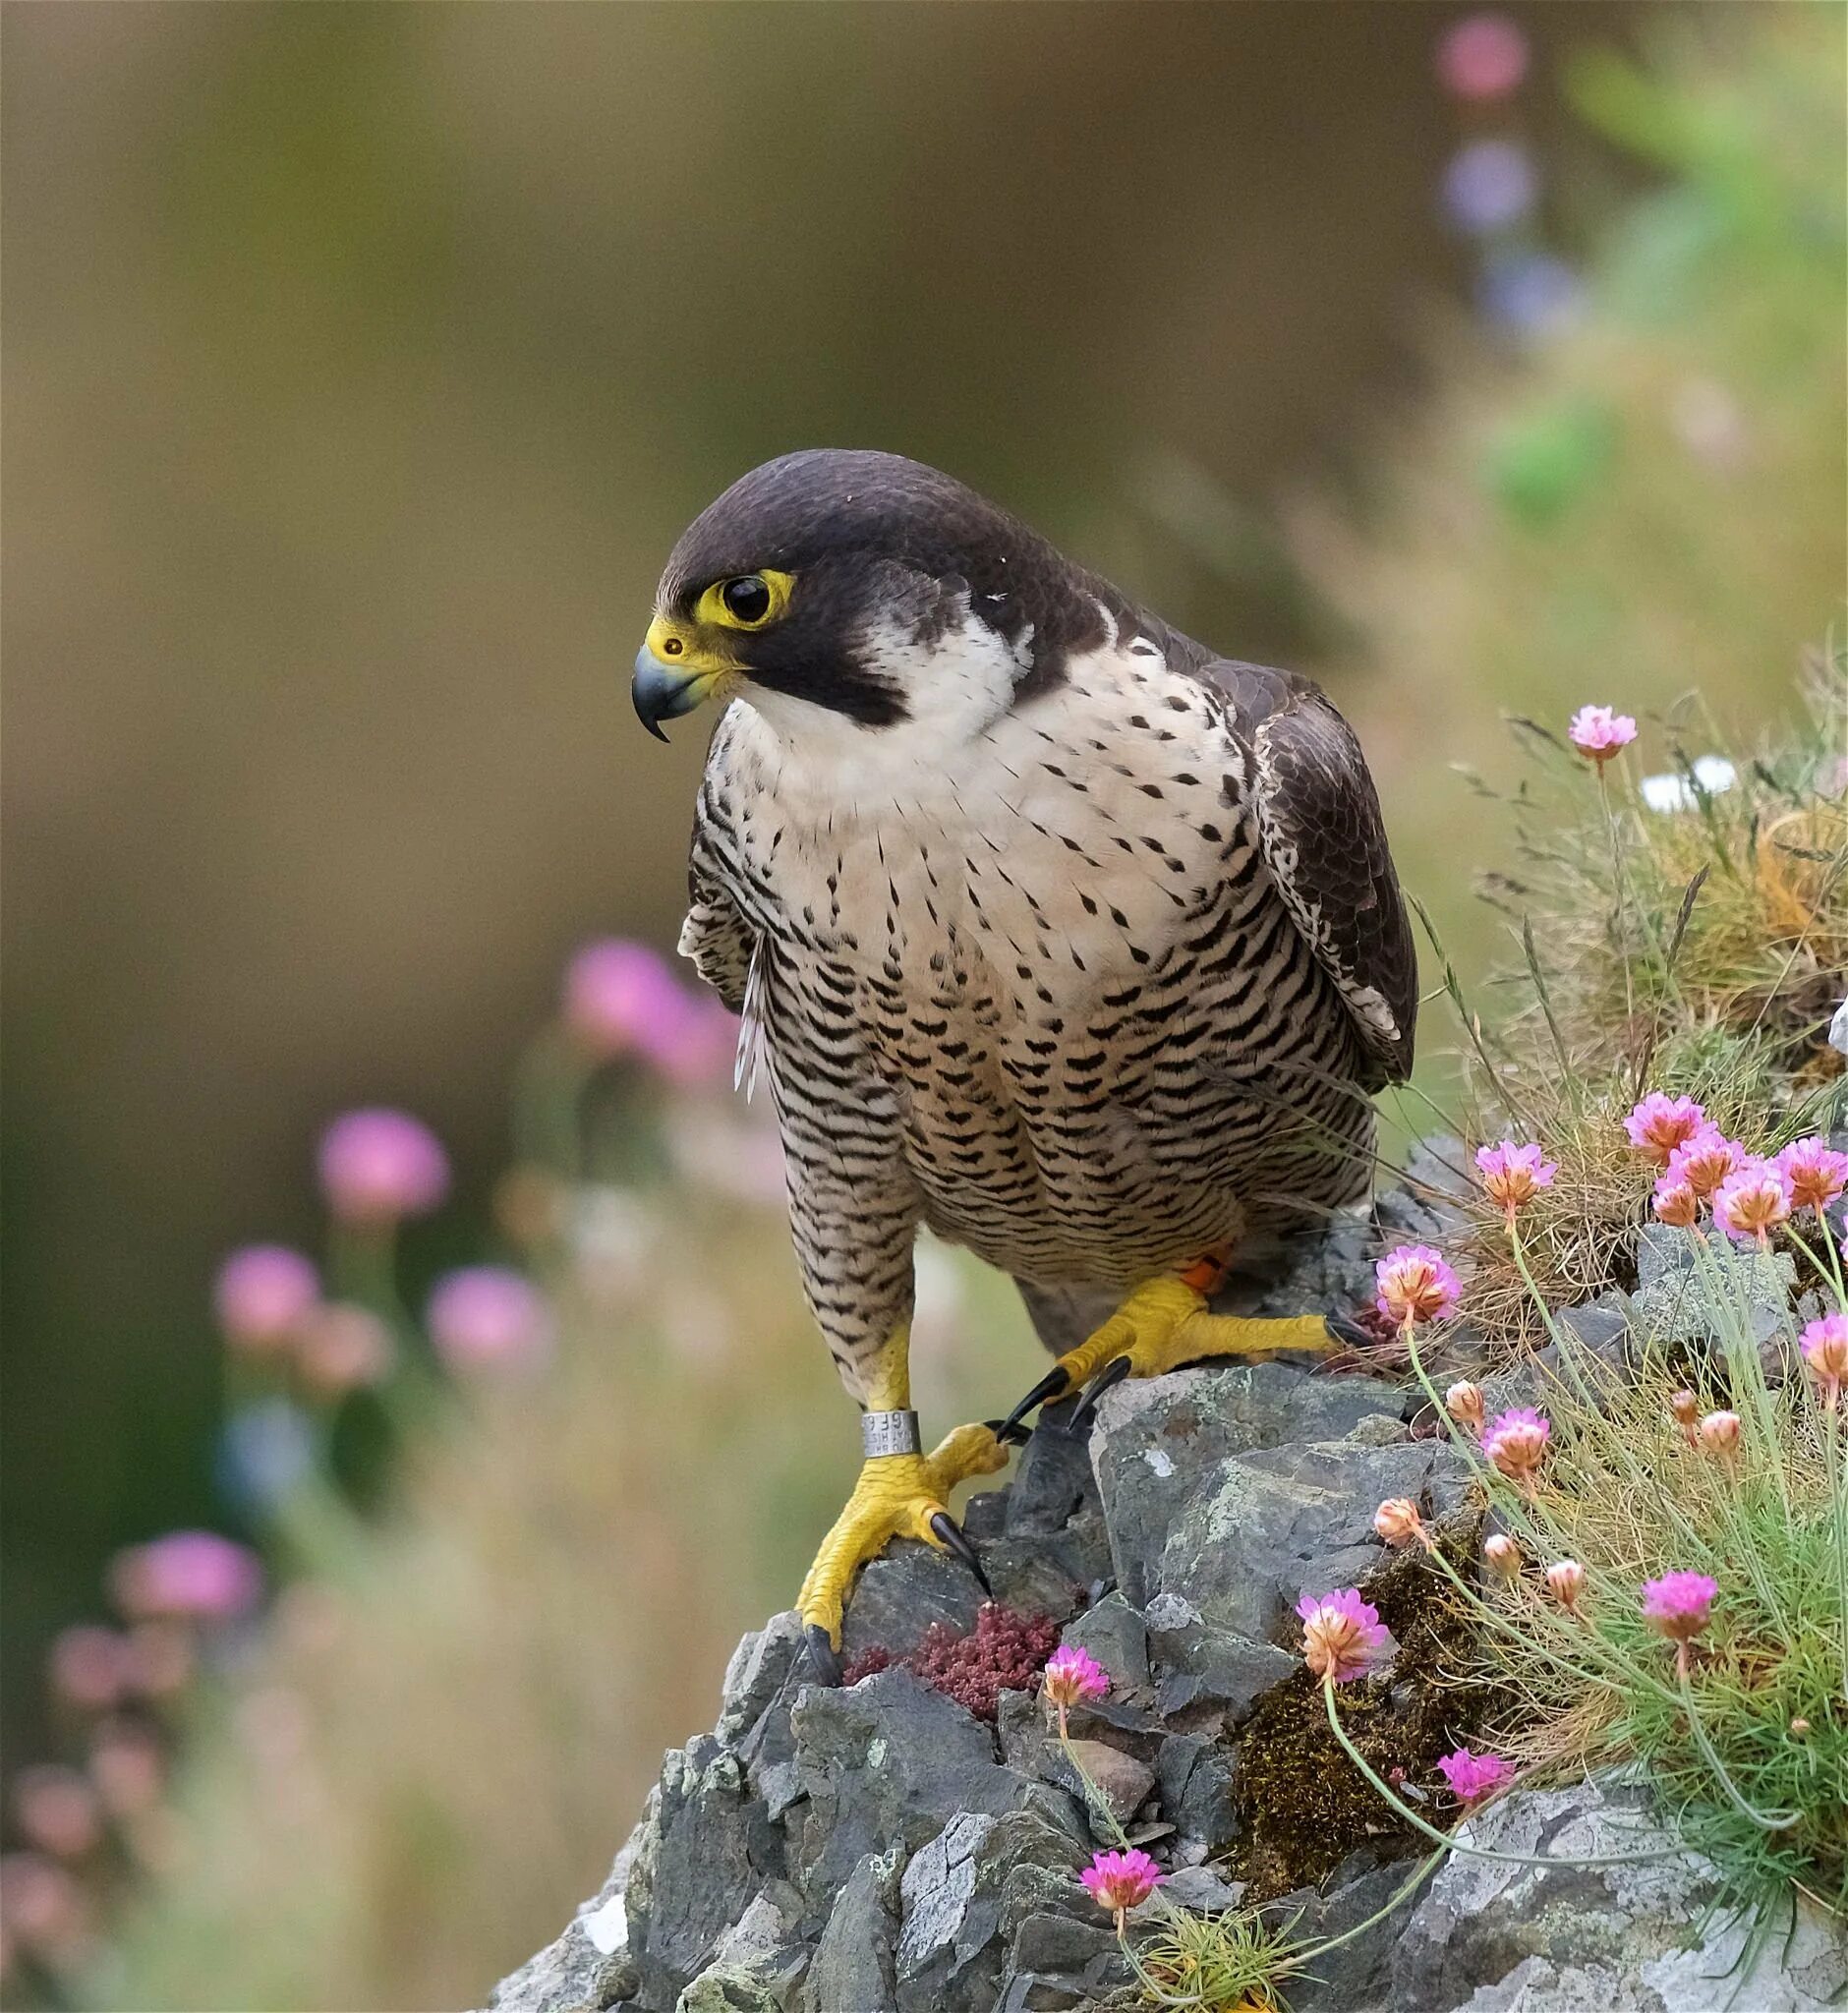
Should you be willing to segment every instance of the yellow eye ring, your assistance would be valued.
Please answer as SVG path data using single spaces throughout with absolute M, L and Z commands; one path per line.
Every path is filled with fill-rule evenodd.
M 771 569 L 748 574 L 731 576 L 710 585 L 702 594 L 695 609 L 696 620 L 729 629 L 747 632 L 761 630 L 776 620 L 787 609 L 793 576 Z

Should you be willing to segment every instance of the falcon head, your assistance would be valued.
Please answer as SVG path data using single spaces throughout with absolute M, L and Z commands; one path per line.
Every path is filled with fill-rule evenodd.
M 742 477 L 702 513 L 676 543 L 660 585 L 654 619 L 636 661 L 632 694 L 637 714 L 652 733 L 715 694 L 751 704 L 786 734 L 888 735 L 927 726 L 939 745 L 978 732 L 1018 699 L 1059 681 L 1068 652 L 1104 643 L 1128 610 L 1114 590 L 1068 562 L 1044 540 L 953 479 L 919 463 L 881 452 L 816 449 L 784 455 Z

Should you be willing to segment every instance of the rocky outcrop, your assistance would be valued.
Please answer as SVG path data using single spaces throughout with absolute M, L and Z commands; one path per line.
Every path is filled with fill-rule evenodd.
M 1442 1438 L 1413 1430 L 1417 1404 L 1399 1383 L 1280 1363 L 1205 1366 L 1111 1391 L 1083 1439 L 1068 1431 L 1069 1407 L 1047 1412 L 1006 1488 L 971 1499 L 964 1518 L 1001 1604 L 1052 1623 L 1105 1666 L 1111 1696 L 1071 1716 L 1077 1751 L 1119 1823 L 1171 1870 L 1170 1896 L 1201 1911 L 1270 1900 L 1302 1937 L 1338 1933 L 1385 1908 L 1407 1879 L 1421 1842 L 1402 1832 L 1332 1741 L 1301 1660 L 1292 1606 L 1302 1592 L 1362 1585 L 1401 1644 L 1392 1670 L 1355 1694 L 1348 1720 L 1363 1751 L 1427 1782 L 1436 1756 L 1473 1732 L 1485 1699 L 1426 1680 L 1454 1651 L 1456 1624 L 1418 1561 L 1383 1551 L 1370 1523 L 1381 1499 L 1411 1496 L 1445 1538 L 1473 1555 L 1479 1532 L 1463 1464 Z M 1035 1697 L 1002 1690 L 990 1724 L 895 1663 L 836 1691 L 806 1683 L 796 1617 L 784 1613 L 738 1645 L 714 1730 L 673 1753 L 609 1878 L 556 1940 L 496 1987 L 494 2013 L 1018 2013 L 1143 2003 L 1115 1936 L 1075 1877 L 1112 1829 L 1090 1807 Z M 1591 2006 L 1660 2013 L 1729 2004 L 1778 2013 L 1820 2005 L 1848 1977 L 1841 1945 L 1813 1925 L 1761 1947 L 1721 1911 L 1713 1871 L 1693 1858 L 1601 1870 L 1529 1869 L 1454 1856 L 1418 1893 L 1289 1986 L 1298 2013 L 1556 2013 Z M 902 1543 L 865 1572 L 848 1612 L 843 1649 L 849 1672 L 915 1651 L 929 1630 L 971 1632 L 981 1597 L 964 1567 L 925 1547 Z M 1636 1796 L 1591 1786 L 1513 1795 L 1474 1820 L 1479 1842 L 1501 1849 L 1636 1849 Z M 1280 1312 L 1361 1301 L 1379 1232 L 1338 1224 L 1242 1308 Z M 1391 1236 L 1441 1238 L 1451 1227 L 1422 1193 L 1459 1187 L 1456 1150 L 1438 1141 L 1378 1208 Z M 1590 1346 L 1620 1348 L 1620 1322 L 1591 1307 L 1574 1314 Z

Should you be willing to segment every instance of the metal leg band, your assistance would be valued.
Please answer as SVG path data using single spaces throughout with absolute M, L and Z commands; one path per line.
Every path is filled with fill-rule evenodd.
M 867 1410 L 861 1416 L 864 1458 L 871 1459 L 899 1455 L 915 1455 L 922 1451 L 918 1414 L 912 1409 L 896 1410 Z

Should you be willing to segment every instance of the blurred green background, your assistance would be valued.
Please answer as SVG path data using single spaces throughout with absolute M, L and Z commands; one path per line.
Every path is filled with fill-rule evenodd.
M 1840 17 L 1807 5 L 1522 5 L 1533 68 L 1502 130 L 1543 168 L 1538 239 L 1588 271 L 1586 311 L 1541 342 L 1512 343 L 1478 315 L 1476 253 L 1439 212 L 1439 177 L 1472 125 L 1432 77 L 1432 43 L 1458 11 L 1395 0 L 1354 5 L 71 5 L 4 11 L 7 688 L 4 1122 L 6 1734 L 16 1753 L 44 1741 L 37 1668 L 50 1630 L 92 1609 L 110 1550 L 169 1524 L 208 1522 L 221 1364 L 204 1294 L 218 1253 L 251 1236 L 312 1237 L 309 1144 L 328 1115 L 353 1101 L 402 1102 L 436 1122 L 459 1158 L 459 1203 L 409 1242 L 413 1282 L 478 1247 L 507 1150 L 507 1078 L 574 943 L 612 930 L 672 942 L 700 735 L 659 751 L 629 717 L 625 677 L 662 559 L 684 521 L 746 466 L 798 443 L 879 444 L 952 468 L 1204 639 L 1315 670 L 1362 724 L 1407 874 L 1468 945 L 1477 810 L 1447 761 L 1496 762 L 1499 714 L 1608 699 L 1641 713 L 1698 682 L 1722 712 L 1781 706 L 1802 645 L 1837 619 L 1842 586 Z M 526 1892 L 445 1970 L 385 1940 L 356 1963 L 388 2004 L 433 2004 L 516 1958 L 595 1876 L 663 1740 L 707 1721 L 717 1656 L 768 1605 L 827 1513 L 828 1479 L 781 1502 L 790 1524 L 718 1582 L 664 1706 L 659 1646 L 606 1686 L 640 1714 L 596 1734 L 630 1746 Z M 557 1640 L 573 1640 L 565 1565 L 609 1546 L 691 1546 L 723 1501 L 674 1520 L 628 1492 L 551 1565 Z M 761 1471 L 732 1464 L 736 1507 L 843 1429 L 817 1348 L 815 1379 Z M 325 1975 L 291 1955 L 260 2003 L 333 2004 Z M 638 1404 L 653 1387 L 613 1350 L 596 1402 Z M 753 1222 L 750 1260 L 787 1308 L 787 1255 Z M 123 2003 L 188 2003 L 145 1973 Z M 508 1424 L 498 1476 L 538 1457 Z M 470 1517 L 453 1477 L 427 1504 Z

